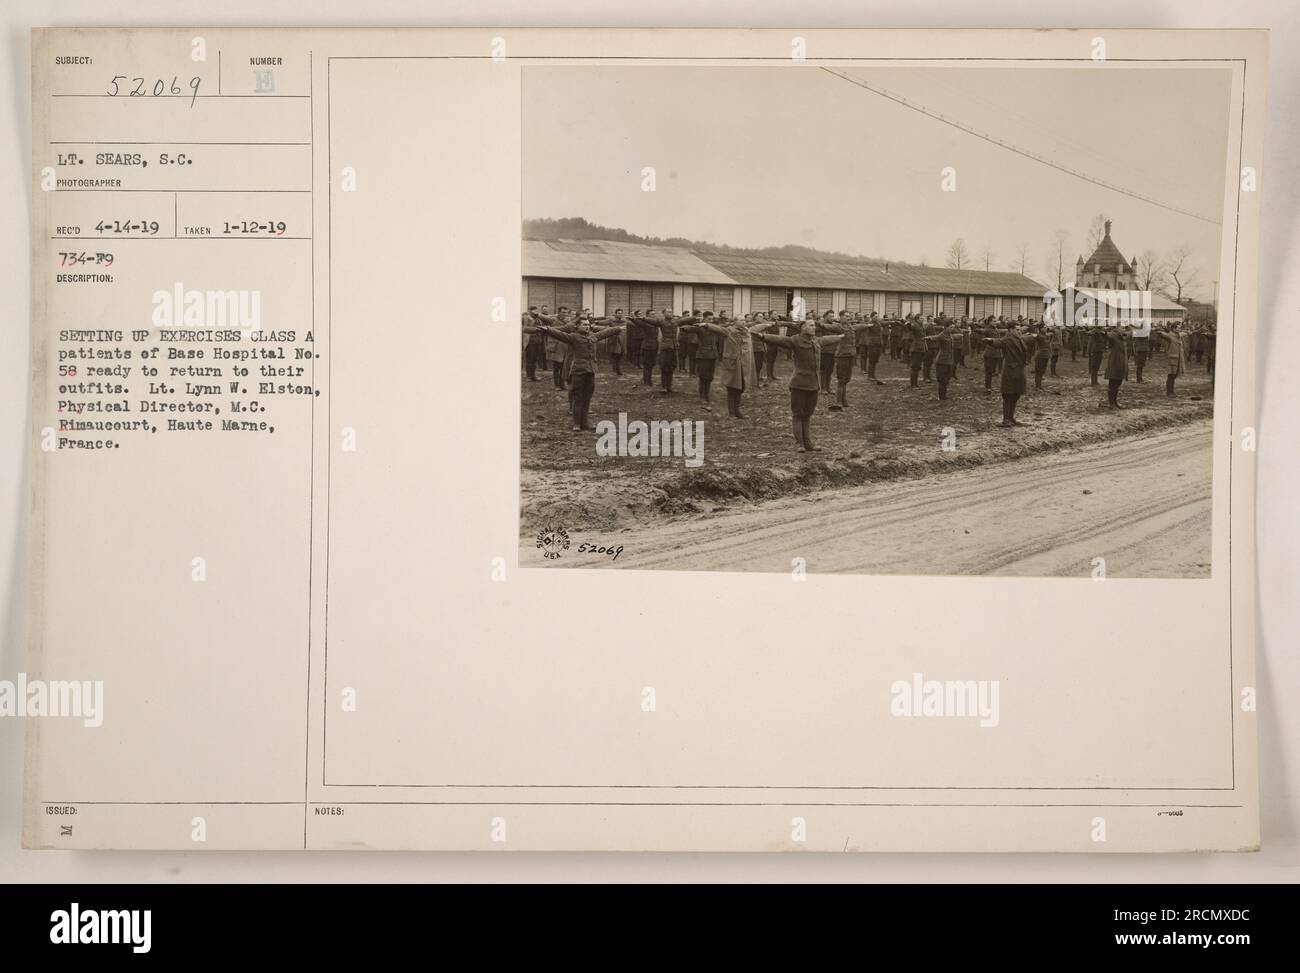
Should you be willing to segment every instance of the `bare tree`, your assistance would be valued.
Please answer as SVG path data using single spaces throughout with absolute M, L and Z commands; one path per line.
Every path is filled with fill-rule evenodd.
M 1149 291 L 1162 289 L 1166 282 L 1166 274 L 1164 266 L 1155 251 L 1148 249 L 1137 259 L 1135 269 L 1136 281 L 1139 289 Z
M 948 249 L 946 261 L 948 268 L 960 270 L 966 269 L 970 261 L 970 257 L 963 238 L 955 239 Z
M 1088 253 L 1090 254 L 1095 251 L 1105 237 L 1106 229 L 1105 225 L 1109 218 L 1105 213 L 1099 213 L 1092 218 L 1085 239 L 1089 246 Z
M 1056 283 L 1056 289 L 1058 293 L 1063 287 L 1065 282 L 1067 259 L 1066 255 L 1069 241 L 1069 233 L 1063 229 L 1058 229 L 1052 236 L 1046 264 L 1048 279 L 1055 275 Z
M 986 243 L 981 249 L 977 259 L 978 263 L 983 264 L 983 270 L 990 271 L 996 255 L 990 244 Z
M 1026 241 L 1017 244 L 1014 250 L 1014 254 L 1011 264 L 1011 269 L 1023 275 L 1027 272 L 1028 258 L 1030 248 L 1030 244 Z
M 1165 263 L 1165 272 L 1167 279 L 1165 288 L 1174 303 L 1182 303 L 1184 290 L 1190 290 L 1196 279 L 1196 271 L 1190 262 L 1192 250 L 1184 243 L 1171 252 Z

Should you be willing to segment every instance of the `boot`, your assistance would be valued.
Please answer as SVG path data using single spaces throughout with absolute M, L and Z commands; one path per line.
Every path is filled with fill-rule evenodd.
M 1014 424 L 1011 418 L 1011 410 L 1009 400 L 1004 396 L 1002 400 L 1002 419 L 1000 426 L 1006 428 L 1011 428 Z
M 812 441 L 810 427 L 811 419 L 806 417 L 801 420 L 802 427 L 804 448 L 808 452 L 817 451 L 821 451 L 819 447 L 815 446 Z

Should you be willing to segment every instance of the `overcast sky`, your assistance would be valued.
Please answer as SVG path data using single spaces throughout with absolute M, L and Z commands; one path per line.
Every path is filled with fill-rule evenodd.
M 1199 274 L 1190 295 L 1208 300 L 1218 269 L 1221 226 L 1097 186 L 999 147 L 808 64 L 776 67 L 527 67 L 524 86 L 524 214 L 530 218 L 576 216 L 643 235 L 684 237 L 746 247 L 794 244 L 942 267 L 953 238 L 962 237 L 973 257 L 991 247 L 995 269 L 1018 269 L 1020 243 L 1030 244 L 1028 275 L 1054 285 L 1046 267 L 1051 238 L 1059 228 L 1069 232 L 1069 278 L 1093 216 L 1104 211 L 1114 222 L 1111 235 L 1126 257 L 1189 246 Z M 964 125 L 1112 184 L 1217 222 L 1222 216 L 1230 75 L 1226 69 L 1106 67 L 1077 68 L 836 68 Z M 657 191 L 641 192 L 641 167 L 656 167 Z M 941 169 L 956 168 L 957 192 L 941 192 Z

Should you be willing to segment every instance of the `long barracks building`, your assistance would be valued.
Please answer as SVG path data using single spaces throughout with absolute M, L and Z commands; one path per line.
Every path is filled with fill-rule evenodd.
M 746 256 L 723 251 L 658 246 L 599 240 L 524 240 L 522 306 L 588 308 L 597 316 L 612 314 L 616 309 L 654 311 L 725 310 L 734 315 L 760 311 L 791 312 L 795 297 L 802 297 L 809 313 L 844 310 L 900 316 L 915 312 L 981 319 L 990 315 L 1041 317 L 1046 287 L 1019 273 L 899 266 L 866 259 Z

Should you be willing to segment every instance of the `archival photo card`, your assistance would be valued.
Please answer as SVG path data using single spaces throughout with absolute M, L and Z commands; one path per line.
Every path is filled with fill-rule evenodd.
M 1266 36 L 1256 31 L 503 30 L 497 29 L 42 29 L 33 33 L 32 497 L 27 671 L 0 699 L 26 709 L 23 841 L 32 848 L 1127 852 L 1254 849 L 1259 844 L 1255 707 L 1255 343 Z

